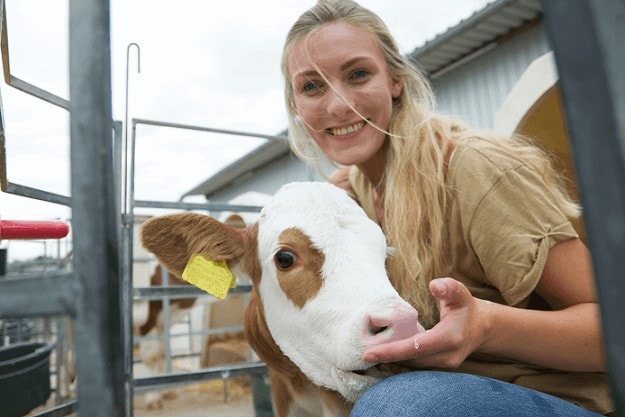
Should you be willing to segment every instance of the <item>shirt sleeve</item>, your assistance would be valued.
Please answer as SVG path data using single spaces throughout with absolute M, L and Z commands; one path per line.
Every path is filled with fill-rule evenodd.
M 554 202 L 554 196 L 541 177 L 524 165 L 518 165 L 497 172 L 484 184 L 475 190 L 478 194 L 474 213 L 470 221 L 467 238 L 484 272 L 488 285 L 496 287 L 510 306 L 522 306 L 534 289 L 541 278 L 549 250 L 557 242 L 578 236 L 569 220 Z

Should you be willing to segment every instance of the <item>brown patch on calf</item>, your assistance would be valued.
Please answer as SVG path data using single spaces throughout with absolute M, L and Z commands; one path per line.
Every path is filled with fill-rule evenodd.
M 246 224 L 244 220 L 240 215 L 236 214 L 230 214 L 223 223 L 228 225 L 231 226 L 239 228 L 245 228 Z
M 148 317 L 146 322 L 140 327 L 139 331 L 140 335 L 145 335 L 157 325 L 159 319 L 163 309 L 163 300 L 159 299 L 154 300 L 149 300 L 148 307 Z M 182 299 L 174 299 L 169 301 L 169 306 L 176 306 L 181 309 L 190 309 L 197 299 L 193 298 L 184 298 Z M 157 265 L 150 279 L 150 287 L 158 287 L 162 286 L 162 269 L 161 265 Z M 169 274 L 169 285 L 190 285 L 190 284 L 178 277 L 170 273 Z
M 337 404 L 341 407 L 349 407 L 338 393 L 332 393 L 322 388 L 315 386 L 287 356 L 285 356 L 273 338 L 267 326 L 263 310 L 256 289 L 253 289 L 246 312 L 244 325 L 247 341 L 263 362 L 267 363 L 274 409 L 276 417 L 287 417 L 294 402 L 308 396 L 313 392 L 326 404 L 332 403 Z M 350 411 L 341 414 L 346 416 Z
M 285 356 L 273 338 L 267 324 L 259 297 L 255 288 L 254 288 L 250 296 L 248 306 L 245 314 L 244 329 L 246 337 L 250 345 L 262 360 L 270 367 L 290 378 L 294 378 L 302 374 L 298 367 Z
M 328 415 L 340 417 L 346 417 L 350 412 L 353 405 L 349 403 L 338 393 L 315 385 L 302 374 L 301 377 L 294 378 L 290 378 L 278 372 L 273 368 L 269 368 L 268 373 L 270 381 L 274 412 L 276 417 L 287 417 L 290 415 L 312 415 L 298 406 L 297 402 L 303 402 L 307 403 L 316 402 L 321 402 L 330 413 Z
M 277 267 L 277 280 L 282 290 L 295 305 L 301 308 L 318 293 L 323 283 L 321 275 L 321 269 L 325 260 L 325 255 L 314 247 L 309 237 L 296 228 L 290 228 L 285 230 L 280 234 L 279 241 L 280 248 L 292 251 L 296 256 L 296 261 L 293 266 L 283 270 Z
M 260 283 L 262 272 L 260 262 L 258 258 L 258 225 L 256 222 L 254 225 L 241 230 L 240 237 L 241 245 L 243 248 L 243 253 L 237 261 L 241 268 L 251 280 L 254 286 L 258 286 Z

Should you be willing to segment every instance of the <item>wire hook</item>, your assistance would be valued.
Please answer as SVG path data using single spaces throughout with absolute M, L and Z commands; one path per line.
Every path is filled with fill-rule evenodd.
M 125 97 L 125 140 L 127 140 L 128 111 L 129 81 L 129 56 L 131 47 L 135 45 L 137 52 L 137 72 L 140 73 L 141 59 L 140 48 L 138 44 L 133 42 L 127 46 L 126 63 L 126 74 Z
M 127 47 L 127 55 L 126 59 L 127 65 L 127 73 L 128 71 L 128 67 L 130 48 L 133 46 L 135 46 L 137 50 L 137 59 L 138 71 L 136 72 L 140 73 L 141 72 L 140 67 L 140 47 L 137 43 L 131 42 Z
M 127 215 L 128 205 L 128 154 L 129 150 L 128 137 L 128 112 L 129 90 L 129 56 L 131 47 L 136 47 L 137 53 L 137 72 L 140 73 L 141 59 L 140 47 L 137 43 L 131 42 L 127 47 L 126 61 L 125 108 L 124 133 L 122 150 L 124 155 L 124 160 L 123 167 L 124 171 L 122 187 L 123 204 L 122 211 Z

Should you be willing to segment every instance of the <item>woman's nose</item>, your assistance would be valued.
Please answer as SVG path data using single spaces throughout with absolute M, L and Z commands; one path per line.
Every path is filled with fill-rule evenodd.
M 326 95 L 326 107 L 328 114 L 335 116 L 342 116 L 346 114 L 354 109 L 354 103 L 351 103 L 350 97 L 345 90 L 335 87 L 328 88 Z

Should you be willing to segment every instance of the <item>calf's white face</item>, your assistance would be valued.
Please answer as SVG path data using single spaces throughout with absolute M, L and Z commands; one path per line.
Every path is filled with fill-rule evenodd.
M 390 283 L 385 270 L 385 261 L 387 254 L 386 240 L 381 230 L 343 190 L 326 183 L 311 182 L 285 184 L 264 208 L 256 225 L 246 229 L 237 229 L 221 224 L 208 217 L 190 213 L 159 217 L 146 222 L 143 229 L 143 242 L 173 273 L 182 268 L 195 252 L 216 260 L 226 260 L 232 269 L 240 269 L 251 278 L 272 338 L 280 349 L 313 383 L 339 392 L 352 402 L 383 375 L 361 359 L 364 347 L 408 337 L 424 329 L 417 322 L 417 312 L 399 296 Z
M 361 360 L 365 345 L 417 333 L 417 315 L 415 310 L 401 299 L 388 280 L 385 269 L 385 261 L 387 254 L 386 240 L 381 230 L 343 190 L 325 183 L 292 183 L 282 188 L 264 209 L 259 220 L 258 248 L 263 274 L 259 290 L 268 326 L 276 342 L 287 356 L 315 383 L 340 392 L 348 399 L 354 399 L 376 379 L 370 376 L 355 374 L 353 370 L 364 370 L 372 365 Z

